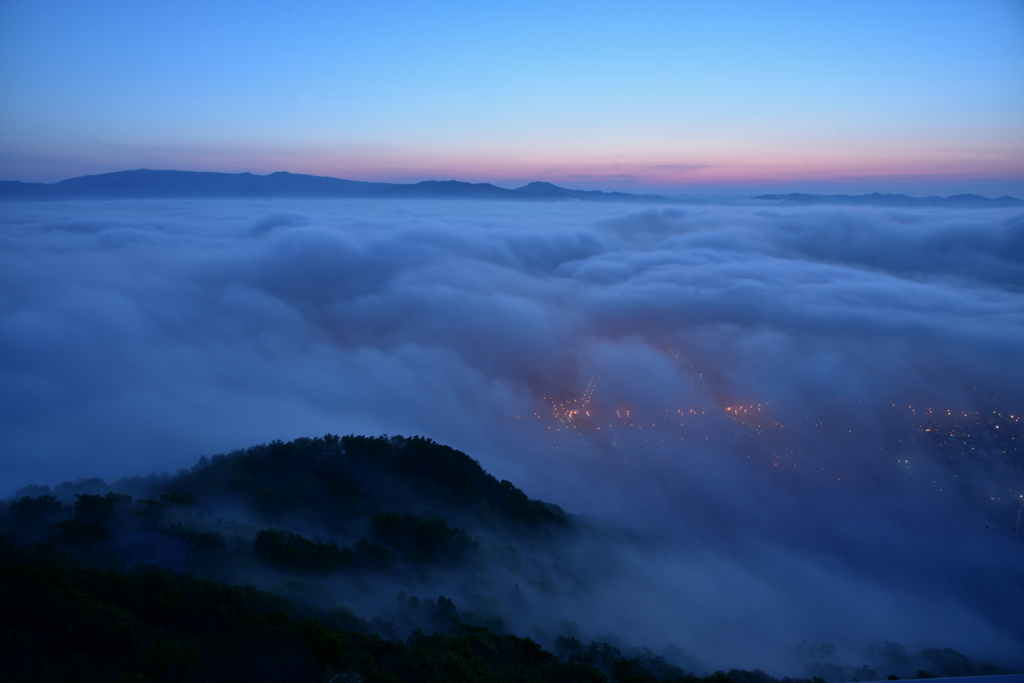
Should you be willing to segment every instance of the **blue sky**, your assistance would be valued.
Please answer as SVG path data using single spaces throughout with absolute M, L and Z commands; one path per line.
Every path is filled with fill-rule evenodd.
M 451 177 L 510 185 L 540 178 L 580 187 L 701 191 L 790 188 L 1024 195 L 1024 2 L 779 3 L 518 3 L 496 7 L 483 3 L 271 3 L 36 2 L 0 4 L 0 178 L 49 182 L 81 174 L 142 167 L 264 172 L 283 170 L 361 179 L 406 181 Z

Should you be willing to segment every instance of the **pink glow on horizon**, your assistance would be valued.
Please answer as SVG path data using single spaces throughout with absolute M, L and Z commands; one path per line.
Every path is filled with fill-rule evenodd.
M 585 187 L 639 191 L 677 188 L 680 193 L 691 187 L 735 188 L 805 184 L 854 184 L 874 188 L 872 184 L 889 185 L 904 182 L 927 185 L 930 180 L 955 188 L 958 179 L 974 184 L 989 177 L 1005 179 L 1024 194 L 1024 162 L 1015 152 L 1015 145 L 987 146 L 982 150 L 947 149 L 909 144 L 888 149 L 876 144 L 854 149 L 803 149 L 797 144 L 791 148 L 759 149 L 730 153 L 715 151 L 651 153 L 648 149 L 629 154 L 621 151 L 495 149 L 491 150 L 407 149 L 340 149 L 333 153 L 323 150 L 250 156 L 248 165 L 229 164 L 241 170 L 269 172 L 280 170 L 371 181 L 396 182 L 453 179 L 509 186 L 539 180 Z M 231 155 L 225 154 L 223 160 L 228 163 Z
M 10 167 L 0 166 L 1 179 L 31 182 L 54 182 L 75 176 L 141 168 L 264 174 L 280 171 L 377 182 L 413 182 L 452 179 L 513 187 L 538 179 L 572 187 L 635 192 L 741 191 L 751 188 L 803 188 L 819 185 L 824 192 L 831 186 L 864 188 L 865 193 L 909 186 L 925 193 L 933 184 L 940 193 L 976 192 L 1024 196 L 1024 163 L 1009 148 L 985 150 L 986 154 L 930 149 L 898 150 L 903 155 L 885 154 L 879 148 L 839 154 L 833 149 L 801 154 L 797 148 L 779 151 L 753 150 L 745 154 L 658 154 L 590 153 L 561 156 L 504 150 L 466 152 L 458 150 L 415 150 L 376 147 L 325 149 L 299 145 L 288 148 L 264 149 L 112 148 L 84 150 L 79 154 L 38 155 L 30 165 L 9 156 Z M 13 167 L 18 166 L 29 177 L 13 177 Z M 984 189 L 987 178 L 999 180 L 991 190 Z
M 382 182 L 416 182 L 428 179 L 454 179 L 472 182 L 489 182 L 508 187 L 538 179 L 571 186 L 641 192 L 653 188 L 663 191 L 676 187 L 680 193 L 694 187 L 727 189 L 732 188 L 818 184 L 860 185 L 875 191 L 903 183 L 923 186 L 933 182 L 943 186 L 955 187 L 960 180 L 972 185 L 989 178 L 1008 179 L 1010 186 L 1018 186 L 1017 193 L 1024 193 L 1024 163 L 1010 159 L 997 163 L 968 160 L 958 161 L 931 160 L 845 163 L 786 160 L 754 162 L 727 161 L 716 163 L 684 162 L 680 163 L 625 161 L 578 163 L 540 163 L 523 160 L 518 163 L 514 160 L 499 164 L 471 161 L 442 163 L 374 164 L 357 165 L 341 164 L 329 159 L 318 159 L 289 165 L 308 173 Z

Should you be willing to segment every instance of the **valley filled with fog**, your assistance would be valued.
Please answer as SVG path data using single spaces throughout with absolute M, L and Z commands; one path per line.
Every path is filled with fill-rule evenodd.
M 85 477 L 118 478 L 190 468 L 199 458 L 278 439 L 334 434 L 422 436 L 465 452 L 494 475 L 602 530 L 601 541 L 564 548 L 561 562 L 587 567 L 585 587 L 553 597 L 526 595 L 549 611 L 523 627 L 576 623 L 590 635 L 614 633 L 628 646 L 675 647 L 707 669 L 758 666 L 776 675 L 799 674 L 812 665 L 885 667 L 893 649 L 949 648 L 1003 666 L 1024 668 L 1024 534 L 1020 531 L 1024 484 L 1024 213 L 1017 209 L 902 209 L 787 206 L 747 200 L 666 208 L 611 204 L 340 200 L 10 202 L 0 205 L 0 498 Z

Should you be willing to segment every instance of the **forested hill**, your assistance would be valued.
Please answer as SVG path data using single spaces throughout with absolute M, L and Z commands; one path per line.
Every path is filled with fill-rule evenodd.
M 245 504 L 270 522 L 285 515 L 313 517 L 343 530 L 348 520 L 368 517 L 378 512 L 416 513 L 429 508 L 468 525 L 523 533 L 569 527 L 569 517 L 558 506 L 530 499 L 509 481 L 499 481 L 464 453 L 425 438 L 338 436 L 328 434 L 322 438 L 302 438 L 286 443 L 279 441 L 201 460 L 190 471 L 153 487 L 155 493 L 189 496 L 196 505 L 214 505 L 227 497 Z
M 422 581 L 406 576 L 412 569 L 420 578 L 463 577 L 485 566 L 492 572 L 506 570 L 506 564 L 494 550 L 509 540 L 543 546 L 574 527 L 569 516 L 557 506 L 531 499 L 510 482 L 497 480 L 466 454 L 425 438 L 338 436 L 328 434 L 322 438 L 303 438 L 287 443 L 279 441 L 201 460 L 191 469 L 171 478 L 136 482 L 134 488 L 175 507 L 178 516 L 186 516 L 189 522 L 178 521 L 178 528 L 193 527 L 197 533 L 241 534 L 252 541 L 253 555 L 265 565 L 287 572 L 373 574 L 370 580 L 389 585 L 388 593 L 416 589 Z M 241 561 L 229 572 L 230 563 L 209 561 L 213 578 L 259 582 Z
M 97 479 L 23 490 L 0 510 L 0 656 L 13 679 L 94 680 L 499 681 L 701 680 L 648 649 L 629 656 L 610 643 L 548 634 L 548 650 L 521 632 L 525 624 L 552 618 L 534 598 L 555 597 L 583 581 L 559 550 L 581 532 L 582 526 L 557 506 L 531 499 L 509 482 L 497 480 L 466 454 L 424 438 L 328 436 L 262 445 L 205 459 L 178 474 L 131 478 L 109 485 Z M 412 591 L 442 593 L 435 599 L 415 598 Z
M 553 569 L 552 551 L 557 554 L 567 540 L 579 536 L 582 528 L 558 506 L 531 499 L 508 481 L 498 481 L 466 454 L 424 438 L 328 436 L 280 441 L 199 460 L 193 468 L 169 475 L 130 478 L 108 485 L 99 480 L 84 480 L 55 487 L 29 487 L 1 511 L 2 531 L 20 543 L 45 542 L 67 549 L 91 566 L 108 568 L 152 562 L 210 579 L 272 588 L 291 575 L 331 584 L 334 601 L 351 605 L 354 599 L 372 610 L 399 592 L 449 586 L 450 594 L 492 594 L 491 612 L 504 614 L 506 622 L 523 601 L 522 590 L 535 586 L 550 590 L 572 573 Z M 541 553 L 523 567 L 524 552 Z M 152 561 L 140 548 L 157 547 Z M 349 596 L 353 584 L 364 588 Z M 312 593 L 297 598 L 314 600 Z
M 620 580 L 635 549 L 626 536 L 529 497 L 508 481 L 498 481 L 466 454 L 424 438 L 329 436 L 271 443 L 199 460 L 192 469 L 107 483 L 94 479 L 23 489 L 0 509 L 0 680 L 192 681 L 217 680 L 371 681 L 563 681 L 781 683 L 763 672 L 732 671 L 707 677 L 707 667 L 670 642 L 658 654 L 628 633 L 611 633 L 585 622 L 608 593 L 601 588 Z M 946 675 L 1009 672 L 949 650 L 932 649 L 902 657 L 908 672 L 917 667 Z M 829 680 L 876 680 L 880 673 L 867 666 L 832 670 Z

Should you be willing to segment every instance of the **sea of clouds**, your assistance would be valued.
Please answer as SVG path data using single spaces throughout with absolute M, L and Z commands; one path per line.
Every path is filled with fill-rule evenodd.
M 98 476 L 108 479 L 190 466 L 199 457 L 267 441 L 335 433 L 423 435 L 465 451 L 495 475 L 631 538 L 596 582 L 589 604 L 556 606 L 583 625 L 636 636 L 637 644 L 675 643 L 710 667 L 781 665 L 800 641 L 836 643 L 833 659 L 858 665 L 866 648 L 896 641 L 909 648 L 952 647 L 973 657 L 1024 668 L 1024 541 L 985 528 L 992 509 L 1011 514 L 1024 487 L 1020 468 L 992 470 L 937 457 L 920 432 L 924 411 L 1021 414 L 1024 402 L 1024 211 L 789 207 L 753 202 L 649 208 L 636 205 L 264 200 L 11 203 L 0 206 L 0 497 L 26 486 Z

